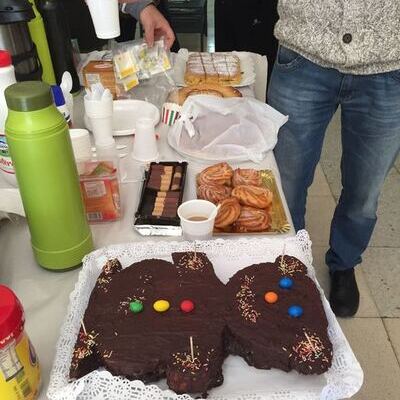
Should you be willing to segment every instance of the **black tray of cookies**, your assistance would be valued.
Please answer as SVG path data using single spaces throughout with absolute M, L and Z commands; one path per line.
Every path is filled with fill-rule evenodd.
M 134 227 L 140 233 L 146 235 L 168 235 L 167 231 L 168 227 L 180 227 L 180 220 L 177 214 L 177 209 L 182 203 L 186 177 L 187 169 L 187 162 L 176 162 L 172 161 L 168 162 L 154 162 L 150 164 L 149 170 L 145 172 L 145 179 L 142 188 L 138 209 L 135 215 Z M 177 235 L 176 229 L 172 229 L 171 235 Z M 150 232 L 148 228 L 151 227 L 151 234 Z M 159 232 L 157 228 L 160 227 Z

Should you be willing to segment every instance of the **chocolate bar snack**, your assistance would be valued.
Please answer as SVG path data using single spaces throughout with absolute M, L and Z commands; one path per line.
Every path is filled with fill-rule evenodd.
M 135 229 L 139 231 L 151 226 L 152 232 L 156 232 L 158 227 L 162 226 L 163 233 L 169 225 L 175 229 L 180 228 L 180 221 L 177 214 L 177 210 L 182 201 L 187 165 L 187 163 L 173 162 L 161 162 L 159 163 L 151 163 L 150 168 L 146 175 L 145 181 L 142 190 L 141 200 L 136 214 Z

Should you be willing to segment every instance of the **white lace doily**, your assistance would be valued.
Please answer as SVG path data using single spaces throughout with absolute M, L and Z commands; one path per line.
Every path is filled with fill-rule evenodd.
M 171 253 L 178 251 L 193 251 L 193 244 L 188 242 L 145 242 L 111 246 L 98 250 L 86 257 L 75 288 L 70 297 L 70 305 L 59 339 L 47 396 L 52 400 L 137 400 L 141 399 L 186 400 L 193 399 L 187 395 L 179 396 L 166 388 L 165 380 L 153 385 L 145 385 L 139 381 L 133 381 L 113 376 L 105 370 L 95 371 L 74 382 L 69 382 L 69 370 L 73 351 L 80 325 L 92 290 L 104 264 L 107 259 L 118 258 L 124 267 L 141 260 L 149 258 L 159 258 L 171 261 Z M 278 370 L 258 370 L 249 366 L 239 357 L 229 356 L 224 364 L 223 371 L 225 380 L 223 385 L 210 391 L 208 399 L 217 400 L 317 400 L 336 400 L 350 397 L 357 393 L 363 383 L 363 372 L 326 300 L 322 290 L 318 284 L 329 323 L 329 333 L 333 346 L 333 364 L 330 370 L 321 376 L 302 376 L 295 372 L 286 373 Z M 274 260 L 285 249 L 285 253 L 299 258 L 308 268 L 309 276 L 315 280 L 315 273 L 312 263 L 311 243 L 307 232 L 301 230 L 296 237 L 285 239 L 278 238 L 227 240 L 220 239 L 213 241 L 197 242 L 197 249 L 206 253 L 214 265 L 215 270 L 221 281 L 225 282 L 237 271 L 252 264 Z

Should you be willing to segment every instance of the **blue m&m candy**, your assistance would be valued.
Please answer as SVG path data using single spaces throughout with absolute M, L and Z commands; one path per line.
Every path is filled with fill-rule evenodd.
M 303 314 L 304 312 L 302 307 L 297 305 L 292 305 L 294 306 L 289 307 L 288 312 L 289 316 L 293 318 L 300 318 Z
M 281 279 L 279 283 L 280 288 L 285 289 L 290 289 L 292 288 L 294 284 L 293 279 L 292 279 L 288 277 L 285 277 Z

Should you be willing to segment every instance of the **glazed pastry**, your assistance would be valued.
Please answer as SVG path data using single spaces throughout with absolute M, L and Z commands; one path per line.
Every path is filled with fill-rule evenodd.
M 236 187 L 241 185 L 260 186 L 262 185 L 262 180 L 260 171 L 253 169 L 240 169 L 240 168 L 235 170 L 233 175 L 232 182 L 233 187 Z
M 203 83 L 218 83 L 224 85 L 230 85 L 239 84 L 241 81 L 241 69 L 239 57 L 231 53 L 202 53 L 199 52 L 190 54 L 186 67 L 185 78 L 185 83 L 188 85 L 193 85 Z
M 203 84 L 193 85 L 179 89 L 178 94 L 178 104 L 182 105 L 189 96 L 204 94 L 218 97 L 222 98 L 243 97 L 240 91 L 230 86 L 223 86 L 218 84 L 206 83 Z
M 241 208 L 241 212 L 239 217 L 234 224 L 234 231 L 238 233 L 257 232 L 262 232 L 267 231 L 270 226 L 271 221 L 268 212 L 262 209 L 245 206 Z
M 232 196 L 238 198 L 241 205 L 247 206 L 254 207 L 262 209 L 269 207 L 273 199 L 273 195 L 271 191 L 265 188 L 253 186 L 247 186 L 241 185 L 234 188 L 232 192 Z
M 221 207 L 215 221 L 215 228 L 225 228 L 231 225 L 239 218 L 241 211 L 241 207 L 238 200 L 234 197 L 230 197 L 221 202 Z
M 207 200 L 215 204 L 217 204 L 226 199 L 230 197 L 232 189 L 227 186 L 216 184 L 202 184 L 197 189 L 197 197 L 200 199 Z
M 231 184 L 231 180 L 233 175 L 233 171 L 231 167 L 226 162 L 222 162 L 211 166 L 205 169 L 198 175 L 197 182 L 198 186 L 206 184 L 216 184 L 230 186 Z

